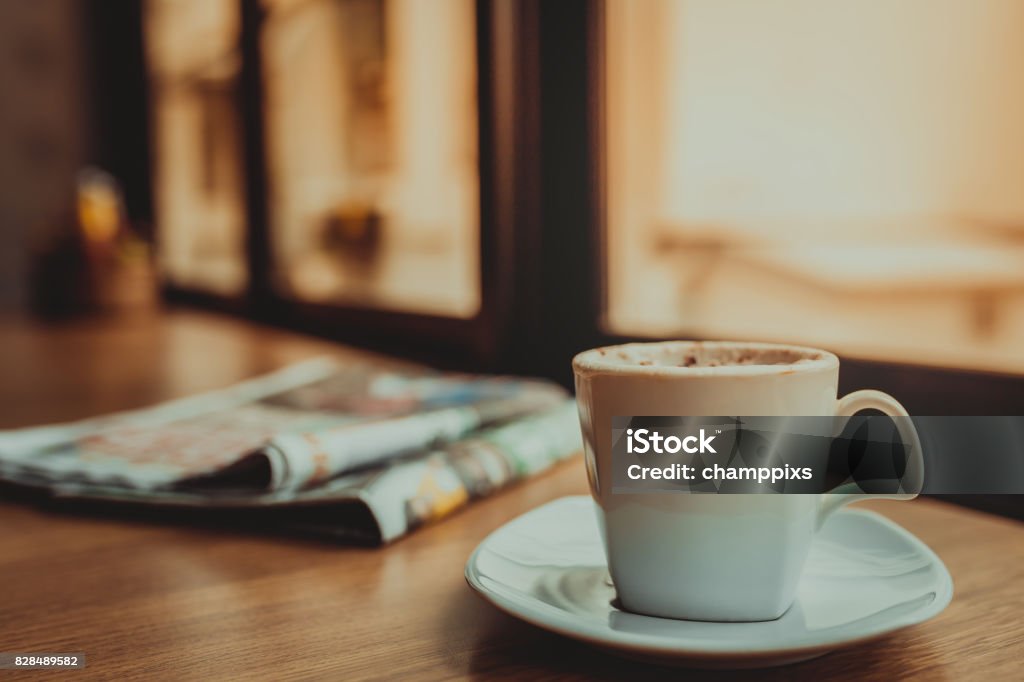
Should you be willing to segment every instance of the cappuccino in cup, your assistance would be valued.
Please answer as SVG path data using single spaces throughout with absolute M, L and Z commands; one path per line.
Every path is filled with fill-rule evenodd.
M 763 343 L 674 341 L 613 346 L 585 351 L 574 358 L 573 364 L 588 478 L 611 575 L 621 605 L 628 611 L 669 618 L 715 621 L 759 621 L 779 618 L 792 604 L 813 537 L 829 514 L 848 502 L 869 497 L 862 494 L 739 494 L 633 493 L 613 492 L 612 423 L 615 416 L 837 416 L 873 409 L 894 416 L 909 416 L 893 397 L 875 390 L 862 390 L 837 398 L 839 360 L 834 354 L 818 349 Z M 920 468 L 920 443 L 909 419 L 896 420 L 902 438 Z M 870 495 L 908 500 L 912 494 Z

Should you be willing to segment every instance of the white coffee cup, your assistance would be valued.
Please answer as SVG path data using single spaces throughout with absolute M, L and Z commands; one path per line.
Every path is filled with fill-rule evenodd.
M 849 415 L 872 408 L 893 416 L 909 416 L 893 397 L 875 390 L 860 390 L 837 400 L 839 361 L 834 354 L 817 349 L 761 343 L 672 341 L 621 345 L 590 350 L 575 356 L 573 363 L 588 479 L 596 505 L 610 572 L 622 607 L 632 612 L 671 618 L 716 621 L 758 621 L 779 618 L 792 604 L 813 537 L 828 515 L 849 501 L 870 498 L 910 499 L 914 494 L 873 495 L 857 494 L 762 494 L 612 493 L 612 418 L 618 416 L 815 416 Z M 920 474 L 922 467 L 920 441 L 909 419 L 897 419 L 897 427 L 911 459 L 908 467 Z

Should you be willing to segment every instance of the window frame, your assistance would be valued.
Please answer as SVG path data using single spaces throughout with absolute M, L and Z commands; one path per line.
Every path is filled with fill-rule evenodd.
M 520 61 L 529 51 L 525 7 L 493 0 L 476 0 L 478 117 L 480 173 L 480 309 L 476 315 L 467 319 L 360 306 L 342 302 L 334 304 L 303 302 L 280 295 L 271 284 L 275 256 L 272 251 L 268 200 L 271 184 L 268 172 L 264 85 L 260 35 L 269 13 L 258 0 L 238 0 L 240 21 L 239 50 L 241 57 L 237 107 L 242 128 L 247 287 L 239 296 L 225 296 L 168 282 L 161 289 L 168 302 L 202 307 L 358 345 L 363 345 L 444 366 L 500 370 L 505 352 L 502 342 L 510 311 L 518 238 L 514 227 L 519 219 L 527 220 L 514 197 L 523 174 L 498 160 L 522 146 L 517 141 L 532 132 L 520 124 L 514 108 L 497 107 L 495 101 L 517 105 L 515 90 L 524 70 Z
M 239 108 L 243 123 L 249 286 L 243 297 L 229 298 L 168 285 L 164 290 L 168 300 L 196 305 L 456 369 L 507 372 L 547 377 L 571 386 L 570 357 L 583 348 L 657 338 L 608 332 L 604 322 L 606 306 L 605 253 L 604 60 L 605 7 L 603 0 L 518 1 L 476 0 L 480 174 L 480 311 L 474 318 L 460 319 L 339 304 L 308 304 L 281 297 L 271 286 L 272 261 L 268 217 L 262 70 L 259 37 L 266 14 L 258 0 L 239 0 L 241 15 L 240 48 L 242 59 Z M 1024 414 L 1024 376 L 842 357 L 841 392 L 870 387 L 896 394 L 912 414 Z

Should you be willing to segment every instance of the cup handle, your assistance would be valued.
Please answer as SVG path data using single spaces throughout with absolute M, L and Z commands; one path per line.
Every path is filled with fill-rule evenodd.
M 883 392 L 875 390 L 858 390 L 847 395 L 837 401 L 836 416 L 852 416 L 863 410 L 874 409 L 892 417 L 909 417 L 909 413 L 895 398 Z M 866 499 L 895 499 L 906 500 L 916 497 L 917 492 L 905 493 L 878 494 L 843 492 L 841 487 L 825 494 L 819 509 L 818 522 L 819 528 L 830 515 L 840 508 L 851 502 Z M 919 437 L 916 428 L 908 418 L 894 420 L 900 437 L 909 453 L 905 478 L 909 476 L 919 482 L 923 481 L 923 455 Z

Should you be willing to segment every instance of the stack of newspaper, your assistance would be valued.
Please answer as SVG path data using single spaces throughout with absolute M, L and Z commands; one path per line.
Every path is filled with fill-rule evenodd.
M 517 480 L 539 472 L 582 448 L 574 403 L 561 388 L 542 381 L 415 371 L 399 372 L 318 358 L 220 390 L 133 411 L 61 425 L 0 431 L 0 481 L 45 492 L 47 497 L 119 504 L 213 510 L 218 514 L 257 518 L 269 528 L 310 532 L 353 541 L 384 544 Z

